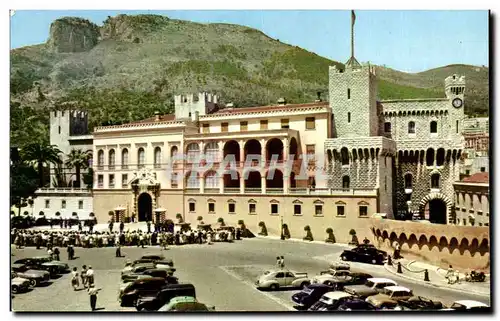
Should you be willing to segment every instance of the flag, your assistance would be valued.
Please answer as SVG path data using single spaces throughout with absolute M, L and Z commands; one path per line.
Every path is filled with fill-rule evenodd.
M 351 20 L 352 26 L 354 26 L 356 18 L 356 16 L 353 9 L 352 11 L 351 9 Z

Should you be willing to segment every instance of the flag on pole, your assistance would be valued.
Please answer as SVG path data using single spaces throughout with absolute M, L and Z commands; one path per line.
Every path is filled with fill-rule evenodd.
M 352 26 L 354 26 L 356 18 L 356 16 L 354 10 L 351 10 L 351 18 Z

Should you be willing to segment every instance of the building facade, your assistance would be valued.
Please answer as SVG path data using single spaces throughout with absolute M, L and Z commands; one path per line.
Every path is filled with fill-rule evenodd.
M 480 172 L 465 178 L 462 180 L 454 183 L 455 198 L 456 224 L 466 226 L 489 226 L 490 207 L 489 200 L 489 174 L 486 172 Z

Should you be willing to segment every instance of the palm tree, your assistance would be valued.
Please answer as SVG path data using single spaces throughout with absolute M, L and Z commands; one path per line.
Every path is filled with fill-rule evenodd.
M 44 178 L 43 171 L 44 165 L 55 164 L 59 164 L 62 162 L 58 155 L 62 153 L 55 145 L 47 145 L 37 142 L 26 145 L 21 151 L 24 160 L 37 164 L 39 179 L 39 183 L 40 187 L 44 187 Z
M 67 156 L 68 158 L 65 164 L 69 169 L 75 168 L 76 174 L 76 178 L 75 185 L 77 185 L 73 187 L 80 187 L 80 178 L 81 174 L 80 173 L 81 169 L 85 169 L 88 168 L 89 162 L 90 156 L 91 158 L 90 151 L 87 151 L 83 152 L 82 150 L 78 149 L 72 149 L 70 153 Z

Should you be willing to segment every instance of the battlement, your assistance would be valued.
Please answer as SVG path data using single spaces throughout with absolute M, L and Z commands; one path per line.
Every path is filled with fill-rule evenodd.
M 363 71 L 367 71 L 373 75 L 376 75 L 376 67 L 369 64 L 365 64 L 367 65 L 361 65 L 358 67 L 352 67 L 348 66 L 344 69 L 343 70 L 338 68 L 334 65 L 335 66 L 329 66 L 329 73 L 332 74 L 353 73 L 357 73 Z
M 201 92 L 196 96 L 193 94 L 183 94 L 174 96 L 175 108 L 175 115 L 176 119 L 192 119 L 195 114 L 202 115 L 209 114 L 216 111 L 218 107 L 219 96 L 215 94 L 205 92 Z
M 465 80 L 465 76 L 459 76 L 455 74 L 448 76 L 445 80 L 445 91 L 448 98 L 459 95 L 464 95 L 466 82 Z

